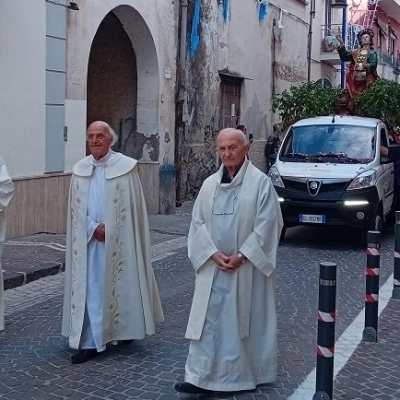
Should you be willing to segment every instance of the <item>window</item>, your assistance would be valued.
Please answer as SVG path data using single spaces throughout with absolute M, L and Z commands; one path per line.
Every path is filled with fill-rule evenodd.
M 353 163 L 370 162 L 374 157 L 375 129 L 370 127 L 343 125 L 331 125 L 321 125 L 303 126 L 292 128 L 287 135 L 283 144 L 280 156 L 281 160 L 285 161 L 298 162 L 310 161 Z
M 394 55 L 395 54 L 396 42 L 398 38 L 394 30 L 390 28 L 389 31 L 389 53 L 390 55 Z
M 331 0 L 325 0 L 325 26 L 329 28 L 331 28 L 332 20 L 332 13 L 331 4 Z M 330 33 L 326 32 L 325 31 L 325 36 Z
M 385 48 L 385 42 L 386 37 L 382 31 L 383 30 L 379 29 L 378 34 L 378 40 L 377 45 L 378 47 L 382 52 Z
M 220 86 L 221 100 L 220 99 L 221 115 L 220 128 L 231 127 L 235 127 L 239 123 L 240 119 L 240 110 L 241 88 L 244 78 L 234 76 L 227 74 L 220 73 L 221 82 Z

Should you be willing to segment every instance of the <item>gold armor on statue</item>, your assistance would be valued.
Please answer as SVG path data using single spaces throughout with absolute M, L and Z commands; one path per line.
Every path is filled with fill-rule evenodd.
M 362 48 L 362 49 L 358 51 L 358 54 L 356 58 L 354 74 L 354 80 L 357 82 L 365 82 L 367 79 L 367 65 L 368 53 L 369 53 L 367 49 Z

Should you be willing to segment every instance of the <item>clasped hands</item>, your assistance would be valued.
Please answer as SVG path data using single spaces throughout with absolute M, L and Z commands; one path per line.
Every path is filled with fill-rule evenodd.
M 98 225 L 93 234 L 94 238 L 99 241 L 101 242 L 105 242 L 105 225 L 106 224 L 102 223 Z
M 228 256 L 221 252 L 216 252 L 218 253 L 214 253 L 211 257 L 212 261 L 214 261 L 219 269 L 226 272 L 230 272 L 230 273 L 234 272 L 239 268 L 242 263 L 242 259 L 236 254 L 229 256 Z

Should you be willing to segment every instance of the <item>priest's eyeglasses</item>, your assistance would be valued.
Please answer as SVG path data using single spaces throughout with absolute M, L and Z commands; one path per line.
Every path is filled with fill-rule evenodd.
M 88 134 L 86 138 L 86 141 L 90 142 L 96 140 L 103 141 L 109 138 L 108 134 L 100 133 L 98 134 Z
M 235 210 L 235 203 L 237 199 L 241 186 L 238 188 L 233 189 L 235 190 L 230 190 L 224 193 L 219 192 L 217 187 L 213 198 L 212 213 L 214 215 L 230 215 L 234 214 Z

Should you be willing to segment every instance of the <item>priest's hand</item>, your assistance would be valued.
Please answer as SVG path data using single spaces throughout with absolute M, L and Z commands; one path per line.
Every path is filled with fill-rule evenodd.
M 93 234 L 94 238 L 99 241 L 101 242 L 105 242 L 105 225 L 106 224 L 102 223 L 98 225 Z
M 236 254 L 229 257 L 229 261 L 228 266 L 225 270 L 227 272 L 234 272 L 240 267 L 243 262 L 243 258 L 240 257 Z
M 238 256 L 237 255 L 227 256 L 221 252 L 217 252 L 212 255 L 211 258 L 216 264 L 219 269 L 226 272 L 235 272 L 240 266 L 242 262 L 242 259 Z
M 219 269 L 224 270 L 226 270 L 230 268 L 229 261 L 230 263 L 230 258 L 223 253 L 221 252 L 215 252 L 211 257 L 212 261 L 214 261 Z

